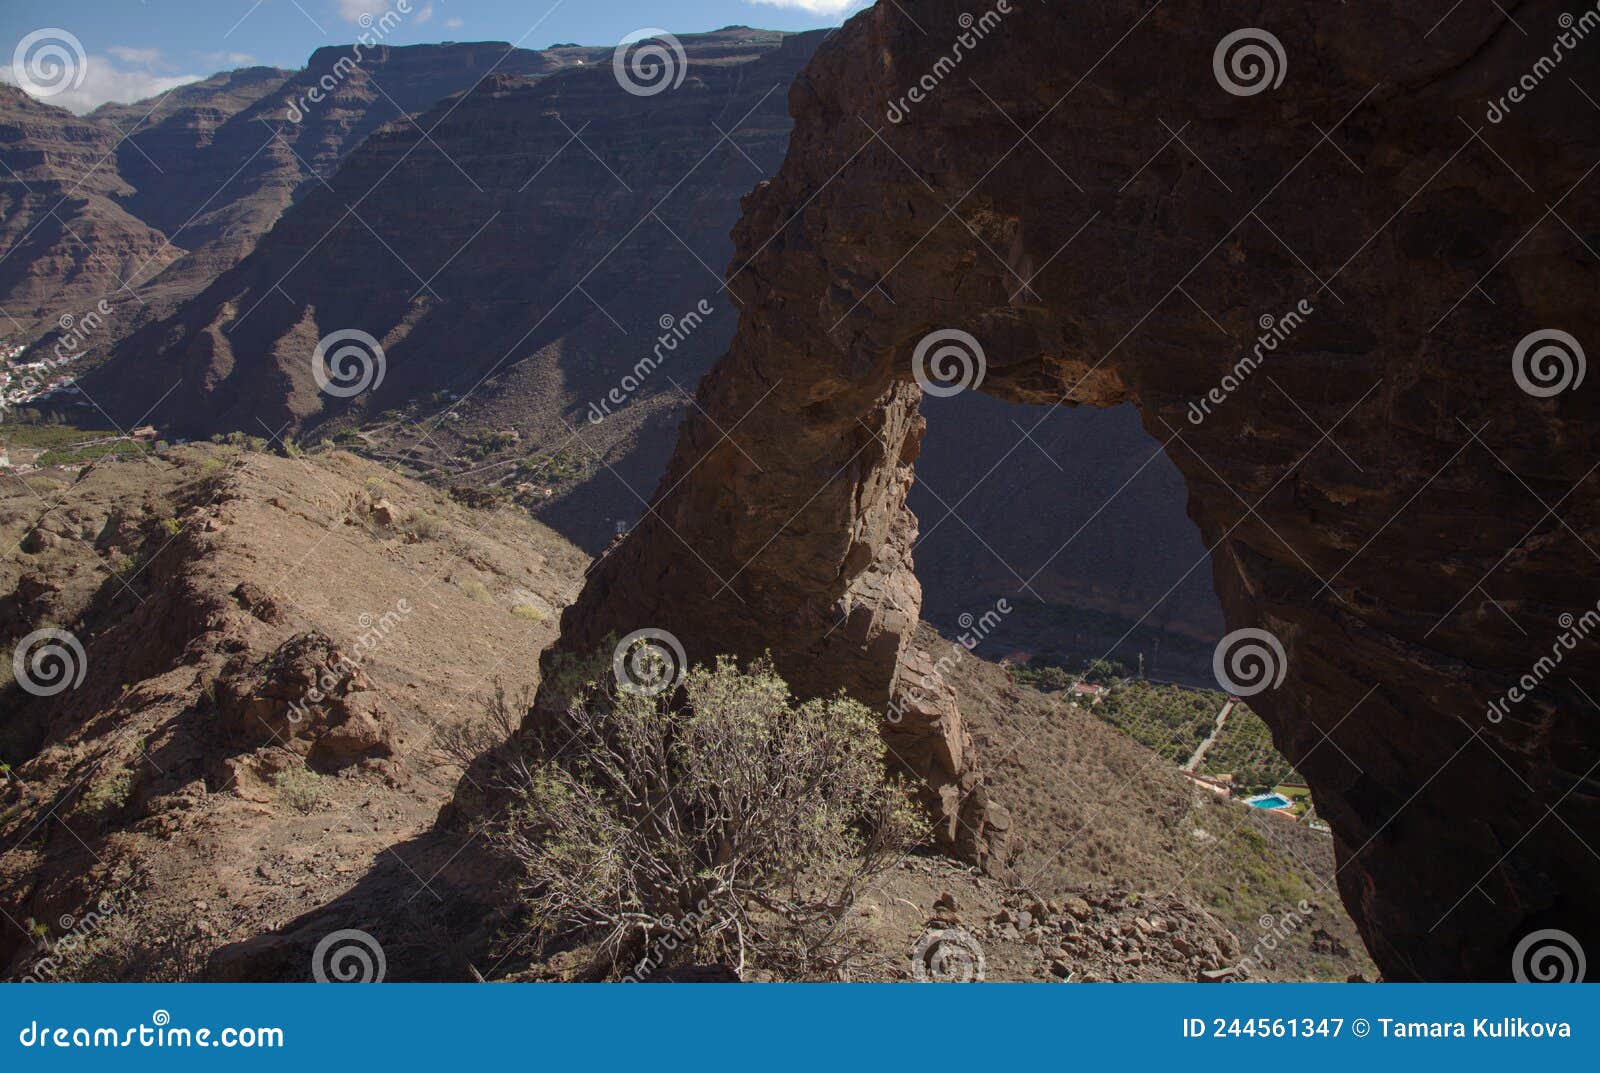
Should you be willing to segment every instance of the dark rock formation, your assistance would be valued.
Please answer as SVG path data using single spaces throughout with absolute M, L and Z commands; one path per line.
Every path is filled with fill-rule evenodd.
M 671 629 L 695 657 L 770 649 L 797 687 L 818 694 L 842 687 L 883 708 L 907 691 L 901 662 L 921 603 L 909 556 L 917 523 L 904 507 L 923 429 L 912 355 L 931 331 L 962 329 L 987 356 L 982 390 L 1019 403 L 1107 406 L 1131 401 L 1184 476 L 1230 627 L 1270 630 L 1286 654 L 1283 684 L 1252 698 L 1335 829 L 1341 893 L 1388 979 L 1506 978 L 1519 939 L 1550 926 L 1600 946 L 1590 904 L 1600 881 L 1599 731 L 1600 663 L 1578 646 L 1498 719 L 1485 714 L 1597 600 L 1596 399 L 1592 383 L 1545 396 L 1521 389 L 1512 357 L 1529 333 L 1555 329 L 1595 347 L 1599 126 L 1589 111 L 1600 51 L 1580 48 L 1499 123 L 1484 123 L 1485 105 L 1519 83 L 1560 33 L 1558 4 L 1520 4 L 1511 18 L 1491 6 L 1422 13 L 1392 3 L 1240 13 L 1231 5 L 1114 3 L 1070 10 L 1017 0 L 969 30 L 958 61 L 950 58 L 968 6 L 929 0 L 910 18 L 890 3 L 860 14 L 825 43 L 789 97 L 796 123 L 785 167 L 746 203 L 730 279 L 743 311 L 729 355 L 706 377 L 649 515 L 593 572 L 583 598 L 563 616 L 564 644 L 579 651 L 641 626 Z M 1258 53 L 1286 76 L 1248 96 L 1225 90 L 1212 62 L 1224 38 L 1261 20 L 1283 51 Z M 936 762 L 935 787 L 971 785 L 976 770 L 947 719 L 918 709 L 895 730 Z M 948 804 L 977 844 L 987 840 L 982 816 Z M 1274 317 L 1260 364 L 1240 366 Z M 1223 62 L 1222 80 L 1252 81 Z

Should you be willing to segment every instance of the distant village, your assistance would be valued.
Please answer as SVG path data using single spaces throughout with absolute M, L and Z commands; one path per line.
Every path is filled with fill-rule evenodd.
M 76 385 L 74 376 L 65 369 L 82 355 L 54 357 L 24 363 L 19 361 L 29 346 L 0 341 L 0 421 L 9 419 L 11 411 L 36 403 L 54 401 L 57 396 L 81 395 L 81 389 Z
M 36 463 L 45 451 L 16 450 L 4 430 L 6 425 L 15 423 L 20 412 L 29 407 L 40 405 L 67 405 L 82 401 L 83 393 L 66 367 L 78 361 L 83 354 L 60 354 L 37 361 L 23 362 L 19 360 L 29 349 L 29 345 L 0 340 L 0 470 L 20 475 L 39 468 Z M 150 426 L 143 426 L 123 435 L 85 432 L 83 440 L 57 445 L 73 453 L 122 441 L 149 444 L 157 442 L 157 430 Z M 107 451 L 96 456 L 113 462 L 120 456 Z

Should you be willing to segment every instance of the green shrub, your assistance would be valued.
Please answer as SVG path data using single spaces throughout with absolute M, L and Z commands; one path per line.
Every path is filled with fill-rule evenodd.
M 322 776 L 302 765 L 279 772 L 273 776 L 274 787 L 287 805 L 303 813 L 311 813 L 322 800 L 325 790 Z
M 438 539 L 446 533 L 446 527 L 443 521 L 435 515 L 420 511 L 416 511 L 407 515 L 402 524 L 401 528 L 412 537 L 419 540 L 429 540 Z
M 497 840 L 525 870 L 525 906 L 542 939 L 574 935 L 595 945 L 595 975 L 640 978 L 691 963 L 721 962 L 743 974 L 751 963 L 782 978 L 819 978 L 836 974 L 860 952 L 851 910 L 864 886 L 894 863 L 922 832 L 923 824 L 903 787 L 889 778 L 876 719 L 864 706 L 846 698 L 797 704 L 768 662 L 741 669 L 725 657 L 712 668 L 694 668 L 680 688 L 652 697 L 620 689 L 606 677 L 578 690 L 561 719 L 542 720 L 513 747 L 506 780 L 515 802 Z
M 91 780 L 79 801 L 86 811 L 101 814 L 113 812 L 125 806 L 131 797 L 135 784 L 135 772 L 130 768 L 124 767 L 105 775 Z

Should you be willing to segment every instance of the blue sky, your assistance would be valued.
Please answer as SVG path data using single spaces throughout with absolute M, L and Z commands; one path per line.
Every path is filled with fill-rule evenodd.
M 81 112 L 107 100 L 136 100 L 219 70 L 254 64 L 299 67 L 316 47 L 352 42 L 362 31 L 362 13 L 375 16 L 407 3 L 411 10 L 385 42 L 403 44 L 443 41 L 503 40 L 538 49 L 560 41 L 610 46 L 636 30 L 659 27 L 680 34 L 739 24 L 779 30 L 800 30 L 834 25 L 867 5 L 868 0 L 0 0 L 0 80 L 17 81 L 10 71 L 22 42 L 40 30 L 65 30 L 79 43 L 86 58 L 81 87 L 53 95 L 49 102 Z M 35 39 L 46 44 L 60 37 L 52 32 Z

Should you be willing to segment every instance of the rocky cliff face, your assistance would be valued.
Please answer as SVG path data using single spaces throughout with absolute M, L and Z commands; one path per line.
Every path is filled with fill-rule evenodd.
M 663 316 L 682 314 L 704 298 L 723 319 L 730 315 L 716 272 L 683 255 L 722 239 L 737 212 L 729 189 L 746 189 L 779 158 L 787 128 L 780 97 L 819 35 L 788 39 L 754 30 L 684 38 L 692 76 L 677 93 L 651 97 L 623 93 L 607 64 L 540 82 L 493 73 L 471 93 L 442 103 L 416 123 L 398 122 L 371 136 L 344 166 L 318 180 L 254 254 L 173 317 L 128 341 L 88 390 L 128 413 L 146 408 L 178 384 L 152 420 L 188 434 L 235 428 L 299 430 L 348 411 L 370 415 L 446 388 L 465 393 L 484 377 L 544 350 L 556 360 L 550 374 L 566 380 L 576 419 L 647 352 Z M 384 375 L 353 400 L 318 390 L 311 357 L 320 338 L 344 329 L 366 332 L 384 348 Z
M 895 742 L 943 800 L 951 837 L 981 852 L 990 836 L 979 772 L 955 713 L 937 687 L 909 706 L 908 642 L 921 602 L 910 559 L 917 523 L 905 507 L 922 434 L 917 348 L 933 331 L 965 331 L 983 352 L 981 390 L 1018 403 L 1107 406 L 1131 401 L 1183 476 L 1230 628 L 1268 631 L 1278 684 L 1253 697 L 1282 751 L 1307 777 L 1336 836 L 1341 894 L 1390 979 L 1506 978 L 1517 942 L 1538 928 L 1560 928 L 1595 949 L 1590 893 L 1600 884 L 1598 661 L 1583 656 L 1583 616 L 1596 608 L 1596 400 L 1576 350 L 1600 340 L 1595 304 L 1600 125 L 1587 121 L 1600 50 L 1568 52 L 1558 77 L 1486 113 L 1544 57 L 1561 28 L 1556 4 L 1426 14 L 1390 4 L 1240 14 L 1230 5 L 1056 7 L 1017 0 L 975 21 L 959 3 L 928 0 L 911 20 L 894 5 L 878 5 L 829 38 L 790 95 L 796 125 L 784 168 L 747 202 L 730 281 L 743 309 L 731 350 L 706 379 L 648 517 L 602 561 L 563 622 L 564 645 L 583 650 L 643 625 L 672 630 L 695 657 L 770 649 L 792 682 L 817 694 L 842 687 L 899 715 Z M 1541 337 L 1567 348 L 1567 373 L 1538 349 Z
M 638 518 L 669 454 L 693 387 L 731 341 L 737 308 L 720 285 L 742 196 L 777 169 L 788 142 L 787 87 L 821 38 L 736 29 L 682 38 L 690 66 L 681 87 L 647 98 L 624 93 L 607 62 L 539 85 L 495 76 L 472 93 L 377 134 L 322 183 L 300 174 L 303 198 L 255 255 L 180 313 L 129 341 L 88 390 L 119 418 L 140 418 L 177 385 L 150 418 L 179 435 L 273 429 L 318 436 L 366 426 L 387 411 L 409 418 L 382 422 L 372 445 L 408 473 L 508 490 L 531 482 L 536 514 L 594 553 Z M 1016 457 L 1010 422 L 1039 419 L 1000 401 L 976 435 L 952 399 L 951 430 L 926 467 L 922 509 L 937 537 L 920 559 L 942 601 L 929 616 L 953 624 L 969 609 L 1015 592 L 1016 578 L 1001 558 L 1032 574 L 1039 605 L 1029 649 L 1064 643 L 1076 655 L 1126 629 L 1202 550 L 1178 512 L 1182 485 L 1137 423 L 1122 415 L 1094 422 L 1059 412 L 1025 457 Z M 310 356 L 321 336 L 349 327 L 371 333 L 386 349 L 384 381 L 351 403 L 316 390 Z M 1157 627 L 1172 633 L 1168 652 L 1186 636 L 1214 637 L 1219 616 L 1203 571 L 1194 571 L 1124 647 L 1130 663 Z M 1126 488 L 1066 553 L 1006 521 L 1021 508 L 1063 518 L 1095 510 L 1089 494 Z M 269 203 L 243 189 L 239 203 L 217 201 L 219 234 L 249 233 L 228 221 Z M 1095 608 L 1110 616 L 1097 633 L 1061 627 L 1062 608 Z M 510 429 L 519 439 L 485 456 L 471 438 Z M 1160 535 L 1144 549 L 1118 536 L 1133 523 Z M 285 146 L 271 142 L 291 170 L 273 180 L 289 191 L 297 167 Z M 952 519 L 928 488 L 954 499 L 974 487 Z M 594 50 L 561 49 L 544 54 L 568 64 Z M 1079 478 L 1042 489 L 1065 465 Z M 291 93 L 286 88 L 254 109 L 269 112 Z M 994 480 L 978 479 L 1003 459 Z
M 61 315 L 83 316 L 103 298 L 120 305 L 129 301 L 121 284 L 131 276 L 155 273 L 178 256 L 159 231 L 126 210 L 120 201 L 133 191 L 117 172 L 113 158 L 118 135 L 109 127 L 34 100 L 12 85 L 0 85 L 0 198 L 0 334 L 19 345 L 54 326 Z
M 494 74 L 535 78 L 608 55 L 608 49 L 569 48 L 538 52 L 493 42 L 397 47 L 323 47 L 297 72 L 258 67 L 225 72 L 144 102 L 106 105 L 82 119 L 5 86 L 0 97 L 0 157 L 8 166 L 0 192 L 15 207 L 6 214 L 4 264 L 0 264 L 0 304 L 12 311 L 17 342 L 32 342 L 65 312 L 77 317 L 105 298 L 117 310 L 87 343 L 99 355 L 138 327 L 167 316 L 248 253 L 290 205 L 336 170 L 340 162 L 379 126 L 406 119 Z

